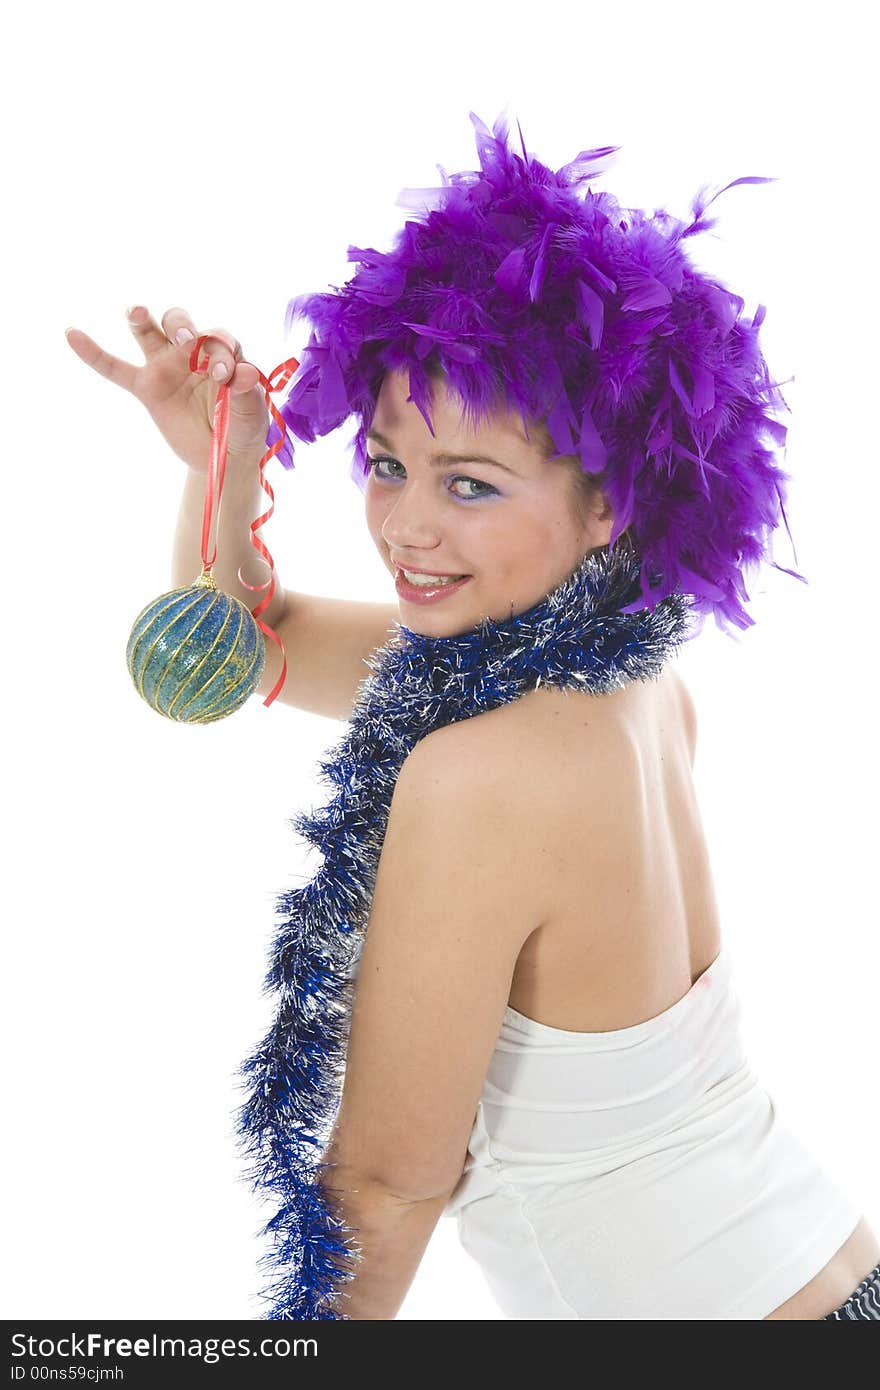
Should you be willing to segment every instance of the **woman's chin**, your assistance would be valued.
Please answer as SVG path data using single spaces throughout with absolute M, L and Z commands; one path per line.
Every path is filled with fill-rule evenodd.
M 452 606 L 444 608 L 442 604 L 435 608 L 430 605 L 415 604 L 398 600 L 399 622 L 409 630 L 424 636 L 437 638 L 457 636 L 473 630 L 479 625 L 481 618 L 478 606 L 469 605 L 467 609 L 462 606 Z

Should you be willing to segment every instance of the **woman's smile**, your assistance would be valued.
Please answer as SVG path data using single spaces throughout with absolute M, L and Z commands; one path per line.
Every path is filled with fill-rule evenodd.
M 395 585 L 398 595 L 403 601 L 419 604 L 427 604 L 439 601 L 462 589 L 471 579 L 472 575 L 464 575 L 457 579 L 448 578 L 438 582 L 431 581 L 419 583 L 414 583 L 408 580 L 403 569 L 397 568 L 395 572 Z

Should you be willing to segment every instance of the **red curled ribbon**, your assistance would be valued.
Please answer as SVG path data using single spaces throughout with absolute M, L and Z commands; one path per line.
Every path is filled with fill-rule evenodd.
M 272 704 L 283 687 L 287 671 L 287 661 L 283 643 L 273 629 L 257 616 L 271 603 L 275 590 L 274 562 L 269 551 L 255 534 L 274 512 L 274 493 L 264 473 L 267 462 L 281 449 L 286 433 L 286 424 L 271 399 L 271 393 L 284 387 L 300 365 L 296 358 L 292 357 L 277 365 L 268 379 L 258 370 L 259 380 L 265 391 L 267 405 L 279 429 L 279 439 L 263 455 L 259 463 L 260 483 L 272 503 L 268 511 L 251 523 L 251 542 L 269 566 L 270 578 L 262 585 L 251 585 L 242 579 L 240 566 L 236 577 L 244 587 L 254 592 L 270 589 L 252 613 L 261 631 L 279 646 L 283 660 L 282 671 L 276 684 L 264 702 L 265 708 Z M 230 382 L 219 384 L 213 419 L 212 448 L 208 471 L 201 544 L 201 557 L 204 570 L 210 573 L 216 558 L 217 545 L 215 536 L 213 552 L 208 555 L 208 544 L 215 512 L 219 515 L 226 466 L 229 413 Z M 207 372 L 209 357 L 198 359 L 200 349 L 210 335 L 200 335 L 192 348 L 189 365 L 192 372 Z

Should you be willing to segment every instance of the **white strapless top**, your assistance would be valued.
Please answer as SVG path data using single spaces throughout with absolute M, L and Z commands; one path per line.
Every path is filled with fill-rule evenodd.
M 850 1236 L 863 1214 L 780 1119 L 776 1104 L 749 1067 L 740 1033 L 740 1009 L 726 946 L 684 997 L 656 1017 L 620 1030 L 592 1033 L 556 1029 L 507 1007 L 485 1081 L 462 1175 L 443 1213 L 457 1218 L 461 1243 L 480 1266 L 501 1312 L 514 1319 L 761 1320 L 813 1278 Z

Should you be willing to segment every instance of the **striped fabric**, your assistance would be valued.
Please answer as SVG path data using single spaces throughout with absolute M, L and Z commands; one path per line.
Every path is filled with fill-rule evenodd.
M 823 1320 L 880 1320 L 880 1262 L 858 1286 L 844 1304 L 826 1316 Z

